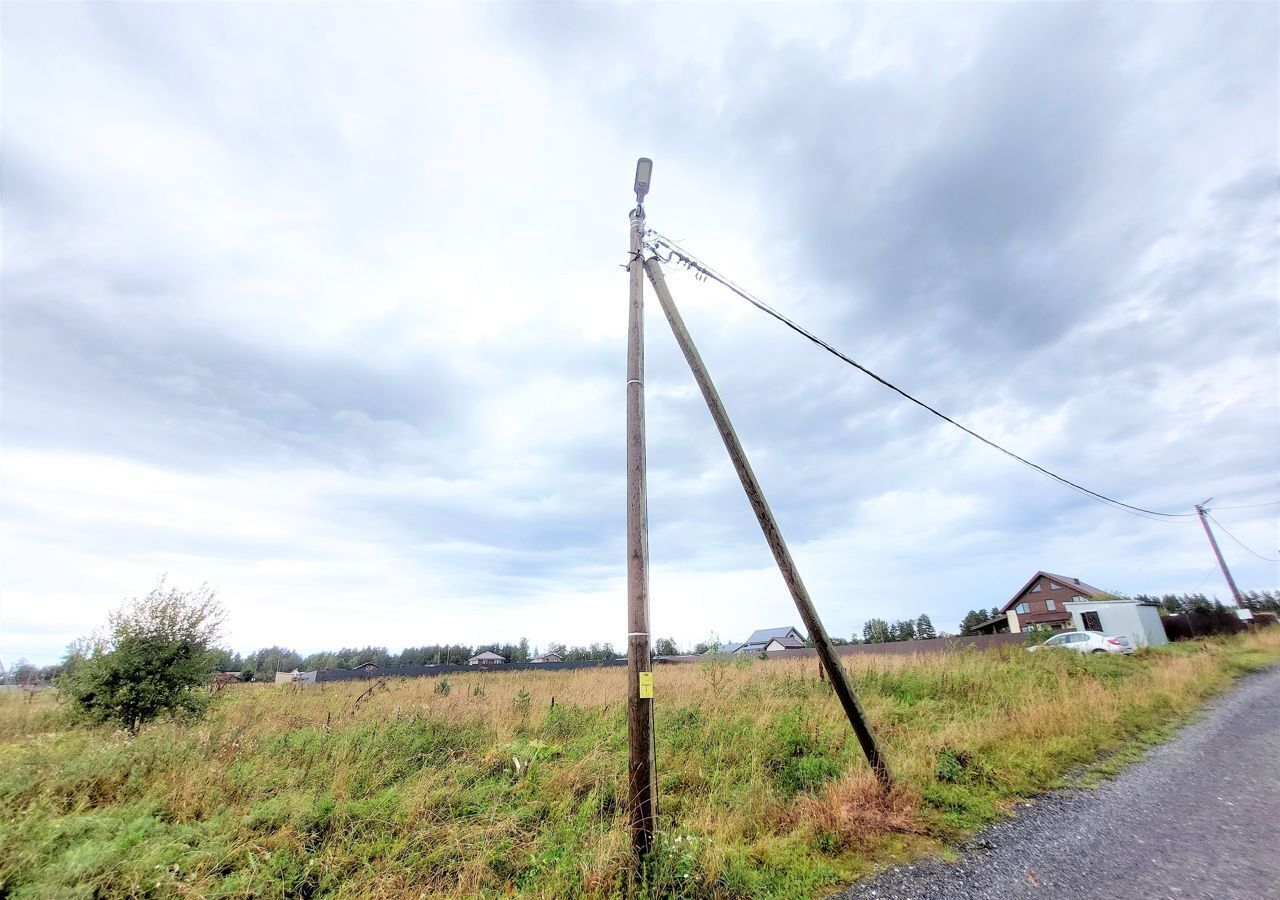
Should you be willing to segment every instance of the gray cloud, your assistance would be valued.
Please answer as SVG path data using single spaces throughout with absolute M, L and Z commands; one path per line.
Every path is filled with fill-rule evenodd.
M 4 498 L 10 572 L 0 652 L 55 655 L 41 605 L 85 626 L 156 570 L 224 584 L 243 643 L 341 644 L 352 627 L 388 645 L 423 631 L 460 638 L 610 639 L 621 624 L 625 185 L 636 154 L 656 157 L 651 222 L 893 380 L 1044 465 L 1133 503 L 1182 509 L 1203 497 L 1264 500 L 1277 472 L 1277 11 L 1267 6 L 1037 6 L 960 9 L 659 7 L 639 19 L 625 6 L 557 4 L 515 7 L 403 9 L 68 7 L 11 10 L 5 36 Z M 962 437 L 711 285 L 674 272 L 670 280 L 779 517 L 839 633 L 870 616 L 930 612 L 940 624 L 1000 601 L 1034 568 L 1062 569 L 1121 590 L 1194 590 L 1203 573 L 1202 535 L 1108 511 Z M 791 615 L 745 500 L 663 320 L 650 309 L 648 351 L 651 524 L 659 630 L 693 641 L 713 627 L 728 636 Z M 1238 520 L 1249 539 L 1274 544 L 1275 515 L 1265 509 Z M 1242 581 L 1275 582 L 1275 568 L 1241 559 Z

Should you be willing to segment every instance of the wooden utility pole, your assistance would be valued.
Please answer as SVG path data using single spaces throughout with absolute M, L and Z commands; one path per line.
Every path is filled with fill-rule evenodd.
M 630 292 L 626 396 L 627 410 L 628 689 L 629 809 L 633 850 L 642 860 L 652 849 L 656 825 L 656 791 L 654 769 L 652 668 L 650 650 L 644 378 L 643 239 L 645 224 L 643 201 L 648 189 L 652 162 L 644 158 L 638 160 L 635 187 L 637 205 L 630 215 Z
M 645 264 L 646 270 L 679 346 L 687 361 L 706 402 L 785 582 L 835 691 L 866 756 L 880 782 L 887 789 L 892 786 L 890 771 L 858 699 L 848 673 L 838 659 L 835 648 L 818 615 L 734 429 L 721 399 L 675 305 L 658 260 L 650 257 Z
M 1219 546 L 1207 519 L 1207 511 L 1202 504 L 1197 504 L 1196 509 L 1219 565 L 1229 586 L 1238 608 L 1245 608 L 1240 592 L 1220 551 Z

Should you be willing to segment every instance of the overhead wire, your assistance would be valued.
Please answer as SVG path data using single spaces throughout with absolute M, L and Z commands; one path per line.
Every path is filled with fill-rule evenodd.
M 1201 579 L 1191 593 L 1194 593 L 1200 589 L 1212 574 L 1219 571 L 1219 567 L 1216 562 L 1215 562 Z
M 709 278 L 717 282 L 754 306 L 864 374 L 935 416 L 985 444 L 1024 465 L 1094 500 L 1137 516 L 1160 521 L 1170 521 L 1197 516 L 1195 512 L 1169 513 L 1133 505 L 1088 488 L 1025 458 L 969 428 L 881 376 L 742 288 L 670 239 L 653 229 L 647 229 L 645 246 L 663 262 L 676 262 L 692 270 L 703 278 Z M 667 256 L 661 255 L 664 247 Z
M 1234 510 L 1259 508 L 1269 506 L 1280 505 L 1280 500 L 1276 500 L 1253 504 L 1226 506 L 1218 506 L 1216 505 L 1212 508 L 1220 510 Z
M 1265 556 L 1255 551 L 1244 543 L 1233 534 L 1219 521 L 1206 510 L 1207 517 L 1212 521 L 1237 544 L 1244 549 L 1255 556 L 1265 561 L 1272 562 L 1280 562 L 1280 557 L 1271 557 Z

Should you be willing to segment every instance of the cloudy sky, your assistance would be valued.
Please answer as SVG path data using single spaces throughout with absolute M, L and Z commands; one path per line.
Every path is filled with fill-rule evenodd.
M 177 586 L 216 585 L 231 615 L 229 643 L 240 650 L 278 642 L 305 652 L 344 645 L 493 641 L 624 642 L 624 416 L 627 212 L 635 157 L 655 159 L 648 221 L 839 347 L 972 427 L 1072 479 L 1136 505 L 1179 512 L 1212 495 L 1221 506 L 1274 502 L 1278 494 L 1277 9 L 1273 4 L 892 6 L 518 4 L 458 6 L 7 4 L 3 24 L 3 356 L 0 659 L 46 662 L 165 572 Z M 869 617 L 929 616 L 951 630 L 969 607 L 1000 605 L 1038 568 L 1125 592 L 1226 591 L 1197 520 L 1149 521 L 1091 502 L 950 429 L 711 284 L 673 272 L 673 287 L 831 632 L 848 636 Z M 699 396 L 650 295 L 647 378 L 653 630 L 686 643 L 798 621 Z M 1253 550 L 1276 555 L 1278 506 L 1216 513 Z M 1222 538 L 1241 586 L 1276 587 L 1278 569 Z

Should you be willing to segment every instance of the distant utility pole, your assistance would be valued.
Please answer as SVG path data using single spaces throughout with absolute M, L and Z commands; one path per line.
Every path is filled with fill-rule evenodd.
M 646 270 L 678 344 L 702 393 L 781 573 L 812 641 L 867 759 L 884 788 L 893 786 L 889 768 L 857 697 L 847 671 L 840 662 L 835 649 L 809 595 L 717 390 L 675 305 L 658 260 L 651 257 L 645 263 Z
M 1219 565 L 1229 586 L 1237 606 L 1241 608 L 1245 608 L 1240 592 L 1221 553 L 1220 549 L 1207 518 L 1207 511 L 1204 505 L 1210 501 L 1206 500 L 1202 503 L 1196 505 L 1196 509 Z
M 644 386 L 643 241 L 645 227 L 644 198 L 649 189 L 652 161 L 642 157 L 637 163 L 634 187 L 637 207 L 630 213 L 630 256 L 628 264 L 630 290 L 626 396 L 627 412 L 628 688 L 629 812 L 633 851 L 642 859 L 651 851 L 656 828 L 656 795 L 653 732 L 653 681 L 650 645 L 645 418 Z

